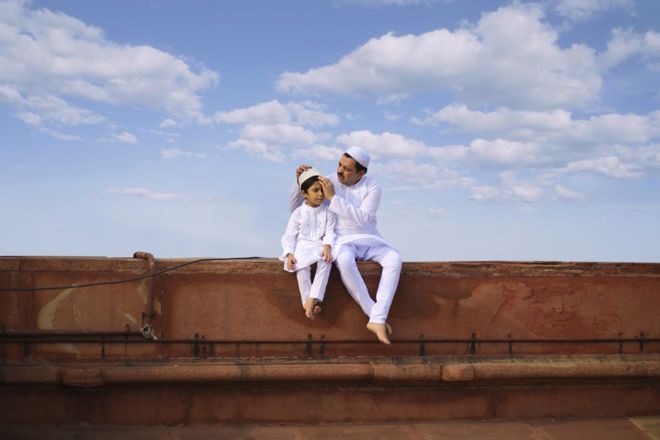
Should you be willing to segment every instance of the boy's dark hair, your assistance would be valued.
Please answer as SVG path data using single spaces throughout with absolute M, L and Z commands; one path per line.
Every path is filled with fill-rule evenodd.
M 306 193 L 309 188 L 314 182 L 318 181 L 318 177 L 320 176 L 316 175 L 318 176 L 312 176 L 304 181 L 301 185 L 301 191 L 305 192 Z
M 349 158 L 354 160 L 356 164 L 356 172 L 359 172 L 364 170 L 365 173 L 365 175 L 368 169 L 361 164 L 349 154 L 348 153 L 344 153 L 343 155 Z

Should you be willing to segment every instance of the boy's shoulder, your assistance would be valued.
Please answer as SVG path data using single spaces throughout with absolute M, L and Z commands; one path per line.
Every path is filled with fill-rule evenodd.
M 293 217 L 299 217 L 301 214 L 302 210 L 304 206 L 304 203 L 303 203 L 292 211 L 291 212 L 290 216 Z

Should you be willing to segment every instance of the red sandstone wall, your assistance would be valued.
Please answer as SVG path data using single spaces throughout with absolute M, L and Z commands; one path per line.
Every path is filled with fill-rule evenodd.
M 406 263 L 389 319 L 394 329 L 392 348 L 374 342 L 374 336 L 365 329 L 367 319 L 342 286 L 336 270 L 332 274 L 321 316 L 315 322 L 304 318 L 294 275 L 283 272 L 279 261 L 270 259 L 207 262 L 189 266 L 148 280 L 86 288 L 35 292 L 0 292 L 0 322 L 6 334 L 29 331 L 137 331 L 141 328 L 149 288 L 153 289 L 155 317 L 152 322 L 160 341 L 182 340 L 181 344 L 104 344 L 101 354 L 98 344 L 54 343 L 31 346 L 29 356 L 57 357 L 66 356 L 80 357 L 119 356 L 127 357 L 189 356 L 200 353 L 207 356 L 300 355 L 310 354 L 306 341 L 311 334 L 313 354 L 321 350 L 320 339 L 324 337 L 323 354 L 327 356 L 368 354 L 391 355 L 420 355 L 420 335 L 424 337 L 423 354 L 505 354 L 558 353 L 597 353 L 640 352 L 639 343 L 523 343 L 507 344 L 509 336 L 514 340 L 634 339 L 643 333 L 645 338 L 660 337 L 660 264 L 520 263 L 485 262 L 479 263 Z M 62 286 L 135 277 L 146 270 L 146 261 L 137 259 L 0 257 L 0 288 Z M 380 271 L 377 265 L 365 262 L 360 267 L 370 291 L 375 291 Z M 18 344 L 0 344 L 0 353 L 5 357 L 25 356 L 25 346 Z M 157 269 L 171 267 L 187 260 L 157 260 Z M 646 342 L 644 352 L 660 352 L 660 342 Z M 195 346 L 188 341 L 196 336 L 215 343 Z M 478 341 L 497 338 L 501 343 L 483 342 L 469 343 L 473 333 Z

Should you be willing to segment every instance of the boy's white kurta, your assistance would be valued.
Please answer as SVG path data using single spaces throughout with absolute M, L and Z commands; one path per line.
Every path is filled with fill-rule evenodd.
M 385 323 L 399 280 L 402 262 L 399 252 L 383 239 L 377 228 L 376 214 L 381 198 L 381 186 L 365 174 L 358 183 L 348 186 L 341 184 L 334 175 L 327 177 L 334 183 L 335 195 L 328 205 L 329 210 L 337 216 L 336 230 L 337 238 L 333 251 L 333 257 L 339 269 L 342 280 L 346 288 L 372 322 Z M 383 267 L 375 302 L 371 298 L 355 261 L 374 260 Z M 296 187 L 291 193 L 290 208 L 294 211 L 303 200 Z
M 324 204 L 318 207 L 313 207 L 303 204 L 293 211 L 281 240 L 283 251 L 280 260 L 284 260 L 284 269 L 290 272 L 296 272 L 303 305 L 309 297 L 315 298 L 322 302 L 331 269 L 331 263 L 323 261 L 321 254 L 323 245 L 334 246 L 336 217 Z M 296 260 L 295 269 L 288 269 L 286 263 L 286 257 L 289 253 L 293 254 Z M 317 262 L 317 267 L 313 283 L 310 281 L 311 273 L 310 266 Z

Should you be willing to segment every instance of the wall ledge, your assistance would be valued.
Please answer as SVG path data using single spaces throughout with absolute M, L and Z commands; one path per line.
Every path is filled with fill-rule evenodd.
M 631 355 L 527 356 L 500 359 L 472 357 L 416 357 L 398 358 L 376 357 L 333 359 L 288 359 L 284 358 L 206 359 L 202 361 L 187 359 L 156 360 L 145 362 L 134 361 L 74 362 L 8 362 L 0 366 L 0 385 L 48 385 L 59 384 L 78 387 L 95 387 L 109 384 L 227 382 L 351 381 L 370 382 L 452 382 L 552 380 L 627 379 L 660 379 L 660 354 Z
M 404 262 L 403 272 L 407 274 L 458 277 L 478 276 L 483 277 L 528 276 L 631 276 L 660 277 L 660 263 L 614 262 L 498 261 L 439 261 L 437 262 Z M 70 257 L 6 256 L 0 258 L 0 272 L 118 272 L 143 273 L 146 267 L 145 260 L 132 258 L 82 257 Z M 281 262 L 275 258 L 261 258 L 257 259 L 219 259 L 215 261 L 202 261 L 179 268 L 170 273 L 216 273 L 220 274 L 233 273 L 243 274 L 248 273 L 284 273 Z M 192 262 L 200 259 L 156 258 L 156 270 L 161 270 Z M 360 270 L 364 273 L 380 272 L 380 266 L 371 262 L 360 263 Z

